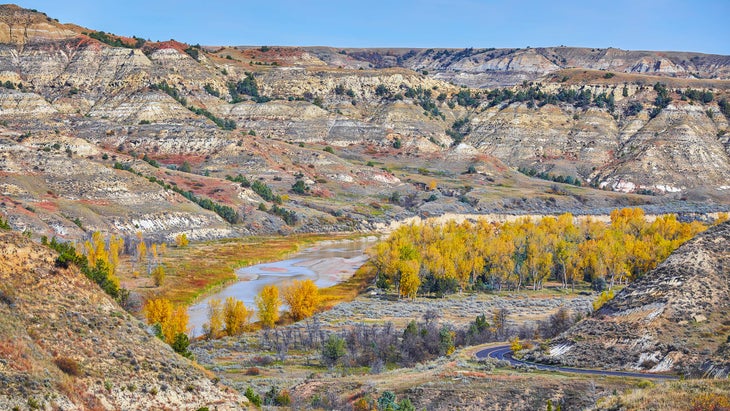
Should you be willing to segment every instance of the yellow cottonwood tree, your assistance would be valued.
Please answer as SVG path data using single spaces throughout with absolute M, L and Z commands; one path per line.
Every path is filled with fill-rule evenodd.
M 158 323 L 162 324 L 166 319 L 170 317 L 173 310 L 173 306 L 171 302 L 167 299 L 163 298 L 155 299 L 147 301 L 144 309 L 148 324 L 153 324 Z
M 569 241 L 561 237 L 556 243 L 555 248 L 554 260 L 556 264 L 563 288 L 566 288 L 569 282 L 574 290 L 574 283 L 576 278 L 570 268 L 576 258 L 577 248 L 577 244 Z
M 178 334 L 186 334 L 189 320 L 186 307 L 182 306 L 174 306 L 168 299 L 160 298 L 147 301 L 144 309 L 148 324 L 152 325 L 159 324 L 161 332 L 165 342 L 170 343 L 174 342 L 175 338 Z
M 311 279 L 305 280 L 295 280 L 283 288 L 282 292 L 284 301 L 289 305 L 291 317 L 296 321 L 312 316 L 320 306 L 321 302 L 321 298 L 317 287 Z
M 486 280 L 496 288 L 520 289 L 530 281 L 534 289 L 540 288 L 550 277 L 560 281 L 564 288 L 584 278 L 588 280 L 603 278 L 612 284 L 631 281 L 654 267 L 685 241 L 705 229 L 705 225 L 699 222 L 681 223 L 672 215 L 658 217 L 649 224 L 642 209 L 615 209 L 610 216 L 611 224 L 586 217 L 576 223 L 574 217 L 568 213 L 555 217 L 548 216 L 538 220 L 525 217 L 499 224 L 482 221 L 457 223 L 453 219 L 444 223 L 428 222 L 401 226 L 371 250 L 371 260 L 377 271 L 377 285 L 386 288 L 393 284 L 400 296 L 405 289 L 411 290 L 414 277 L 404 263 L 413 260 L 419 262 L 418 281 L 427 283 L 429 291 L 442 290 L 466 289 L 476 284 L 477 278 Z M 401 288 L 404 274 L 409 274 L 405 285 Z
M 138 262 L 143 263 L 144 261 L 147 257 L 147 251 L 148 251 L 146 243 L 142 240 L 143 241 L 139 241 L 136 248 L 137 252 Z
M 204 332 L 209 339 L 213 338 L 217 338 L 220 334 L 222 330 L 223 324 L 223 313 L 221 301 L 220 299 L 211 299 L 208 303 L 208 322 L 203 325 Z
M 242 301 L 238 300 L 233 297 L 227 297 L 223 306 L 223 318 L 226 333 L 230 336 L 237 335 L 244 331 L 248 327 L 253 311 L 247 309 Z
M 496 282 L 500 292 L 504 284 L 508 286 L 513 279 L 515 268 L 515 262 L 513 257 L 515 252 L 515 247 L 511 237 L 506 233 L 502 233 L 494 239 L 492 246 L 488 251 L 487 257 L 489 274 L 492 278 L 492 281 Z
M 175 237 L 175 240 L 177 247 L 184 247 L 188 246 L 189 242 L 187 235 L 185 233 L 181 233 Z
M 415 259 L 405 261 L 401 261 L 399 269 L 400 273 L 399 292 L 399 296 L 415 299 L 419 287 L 421 283 L 418 273 L 420 269 L 420 263 Z
M 163 325 L 163 333 L 166 342 L 171 343 L 175 341 L 175 337 L 179 334 L 187 334 L 187 329 L 189 321 L 189 317 L 186 306 L 179 305 L 174 307 L 170 320 L 166 325 Z
M 163 266 L 161 265 L 156 265 L 151 274 L 155 285 L 157 287 L 159 287 L 163 285 L 165 278 L 165 271 Z
M 111 274 L 116 274 L 116 270 L 119 265 L 119 258 L 121 251 L 124 247 L 124 238 L 117 236 L 111 236 L 109 240 L 108 255 L 108 263 L 110 270 Z
M 625 235 L 624 233 L 616 229 L 612 229 L 607 231 L 603 238 L 599 242 L 600 257 L 603 261 L 603 266 L 608 278 L 610 279 L 609 288 L 613 288 L 616 281 L 620 281 L 629 275 L 628 258 Z
M 263 327 L 272 328 L 279 319 L 279 312 L 282 302 L 279 296 L 279 289 L 273 285 L 269 285 L 264 287 L 255 299 L 258 317 Z

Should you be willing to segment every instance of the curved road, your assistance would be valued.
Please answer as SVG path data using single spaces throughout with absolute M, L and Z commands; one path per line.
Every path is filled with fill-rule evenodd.
M 518 360 L 513 358 L 510 346 L 504 345 L 489 348 L 479 351 L 475 354 L 477 358 L 490 358 L 507 361 L 512 365 L 525 365 L 533 367 L 539 370 L 555 371 L 580 374 L 604 376 L 611 376 L 656 379 L 660 379 L 667 380 L 678 379 L 677 376 L 661 374 L 654 374 L 635 372 L 612 371 L 575 368 L 540 364 Z

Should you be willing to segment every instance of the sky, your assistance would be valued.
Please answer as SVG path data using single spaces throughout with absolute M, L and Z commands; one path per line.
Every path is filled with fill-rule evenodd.
M 73 23 L 93 29 L 121 35 L 142 37 L 153 41 L 173 39 L 191 44 L 212 45 L 254 45 L 360 47 L 459 48 L 571 46 L 603 48 L 611 47 L 634 50 L 689 51 L 730 55 L 730 0 L 579 0 L 559 1 L 520 0 L 504 1 L 482 0 L 255 0 L 224 1 L 220 0 L 18 0 L 18 5 L 43 12 L 63 23 Z

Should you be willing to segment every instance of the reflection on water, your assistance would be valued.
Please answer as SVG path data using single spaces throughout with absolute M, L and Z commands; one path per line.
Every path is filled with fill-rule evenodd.
M 189 307 L 188 311 L 190 318 L 189 326 L 193 337 L 202 334 L 202 326 L 207 320 L 207 305 L 209 300 L 213 298 L 224 300 L 228 297 L 233 297 L 244 302 L 247 308 L 251 309 L 255 308 L 254 298 L 264 286 L 273 284 L 279 286 L 293 279 L 312 279 L 319 288 L 331 286 L 349 278 L 368 259 L 364 251 L 377 240 L 373 237 L 363 239 L 342 241 L 324 241 L 295 254 L 289 259 L 276 262 L 260 264 L 242 268 L 236 271 L 239 281 L 193 305 Z

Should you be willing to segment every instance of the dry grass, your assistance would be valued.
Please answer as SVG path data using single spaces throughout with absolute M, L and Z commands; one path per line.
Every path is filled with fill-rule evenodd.
M 727 404 L 730 404 L 730 380 L 688 380 L 682 381 L 667 382 L 648 388 L 631 390 L 621 394 L 608 397 L 598 402 L 596 409 L 602 410 L 607 409 L 638 410 L 644 410 L 648 409 L 660 411 L 679 410 L 728 410 Z
M 30 354 L 30 348 L 20 339 L 15 340 L 11 339 L 4 341 L 0 341 L 0 358 L 4 359 L 8 361 L 8 367 L 13 370 L 23 372 L 30 372 L 34 370 L 33 363 Z
M 320 290 L 320 295 L 322 298 L 322 309 L 329 309 L 340 303 L 354 300 L 363 290 L 373 283 L 376 273 L 375 268 L 368 262 L 358 269 L 352 277 L 345 281 L 327 288 Z

